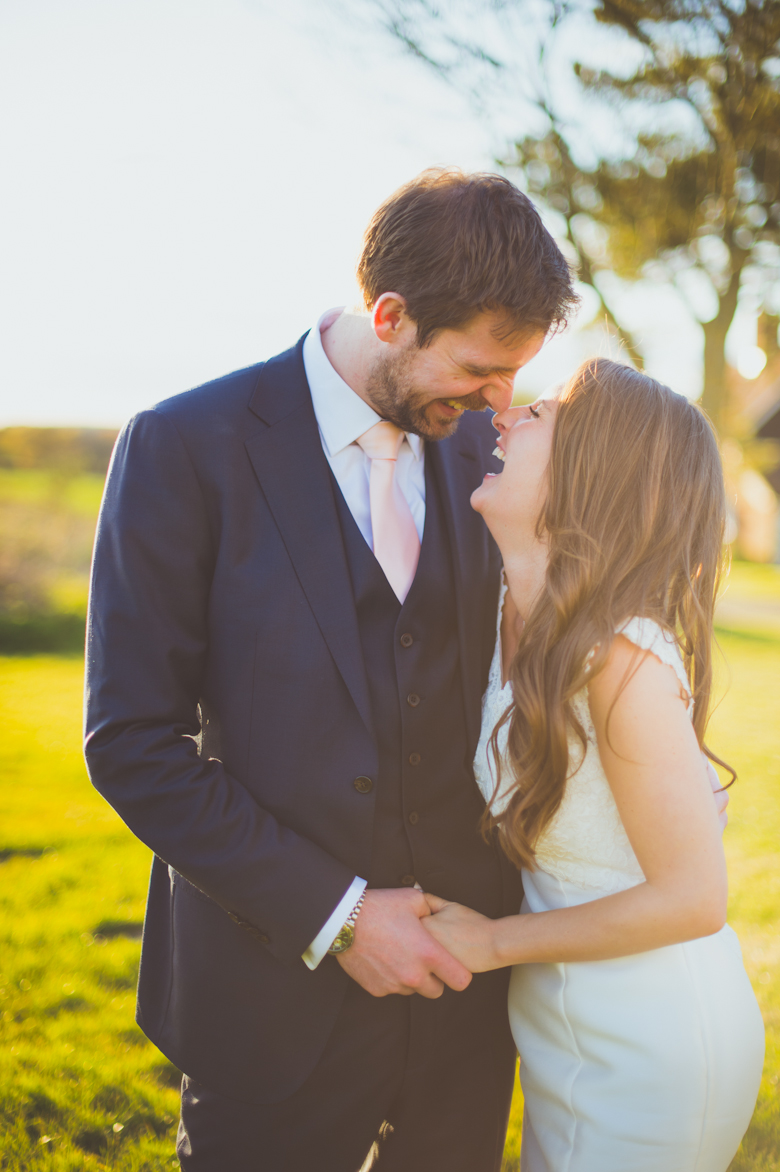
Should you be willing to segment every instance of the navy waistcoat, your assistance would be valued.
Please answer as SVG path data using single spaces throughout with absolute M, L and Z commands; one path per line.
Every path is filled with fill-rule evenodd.
M 333 477 L 334 492 L 354 597 L 378 751 L 378 777 L 371 779 L 375 787 L 375 812 L 370 875 L 364 876 L 372 887 L 411 886 L 416 880 L 424 889 L 468 905 L 494 918 L 502 913 L 502 881 L 496 846 L 484 842 L 478 828 L 484 804 L 474 779 L 468 747 L 459 657 L 453 568 L 439 490 L 430 459 L 426 461 L 426 516 L 419 563 L 409 594 L 402 606 L 357 526 Z

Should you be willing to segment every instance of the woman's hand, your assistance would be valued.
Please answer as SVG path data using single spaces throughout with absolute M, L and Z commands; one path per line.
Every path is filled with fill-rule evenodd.
M 432 912 L 431 916 L 423 918 L 420 922 L 436 941 L 472 973 L 488 971 L 502 966 L 495 947 L 495 922 L 479 913 L 458 903 L 449 902 L 437 896 L 425 893 L 425 898 Z

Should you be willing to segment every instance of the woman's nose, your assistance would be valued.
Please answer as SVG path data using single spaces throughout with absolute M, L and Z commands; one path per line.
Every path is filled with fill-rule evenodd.
M 509 407 L 509 408 L 495 415 L 492 421 L 494 427 L 502 435 L 512 427 L 518 420 L 523 417 L 524 412 L 527 412 L 527 408 L 519 407 Z

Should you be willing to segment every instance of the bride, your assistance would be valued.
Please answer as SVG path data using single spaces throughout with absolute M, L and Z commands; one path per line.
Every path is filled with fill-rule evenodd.
M 431 916 L 423 921 L 439 942 L 474 972 L 513 965 L 508 1012 L 519 1053 L 525 1105 L 521 1165 L 524 1172 L 725 1172 L 737 1149 L 754 1109 L 763 1063 L 764 1031 L 734 932 L 725 924 L 727 884 L 719 824 L 701 751 L 710 702 L 712 625 L 723 534 L 724 492 L 716 440 L 703 414 L 682 397 L 630 368 L 602 359 L 583 365 L 559 397 L 496 415 L 503 472 L 487 478 L 471 497 L 503 554 L 505 580 L 500 597 L 497 642 L 486 695 L 475 774 L 488 802 L 486 829 L 497 825 L 504 848 L 523 873 L 525 897 L 520 914 L 495 921 L 430 895 Z

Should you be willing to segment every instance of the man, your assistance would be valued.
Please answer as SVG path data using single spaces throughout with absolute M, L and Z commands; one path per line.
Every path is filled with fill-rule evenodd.
M 392 196 L 371 221 L 358 268 L 366 312 L 331 311 L 291 351 L 160 404 L 131 421 L 116 446 L 98 529 L 88 630 L 87 759 L 92 781 L 154 853 L 139 984 L 138 1021 L 146 1033 L 184 1073 L 178 1151 L 185 1172 L 356 1172 L 366 1162 L 387 1172 L 492 1172 L 499 1168 L 513 1081 L 514 1052 L 506 1021 L 506 972 L 472 976 L 431 938 L 419 921 L 429 913 L 420 887 L 497 917 L 520 907 L 519 876 L 478 830 L 482 806 L 471 770 L 480 724 L 480 702 L 493 649 L 499 570 L 497 551 L 468 499 L 493 462 L 494 433 L 483 409 L 504 410 L 511 400 L 514 377 L 575 304 L 568 266 L 527 198 L 501 177 L 430 170 Z

